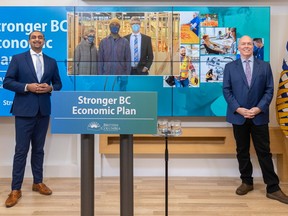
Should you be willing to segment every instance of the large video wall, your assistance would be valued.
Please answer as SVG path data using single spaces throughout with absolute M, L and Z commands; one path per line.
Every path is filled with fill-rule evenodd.
M 248 35 L 255 39 L 255 56 L 269 62 L 270 32 L 270 7 L 264 7 L 176 7 L 113 7 L 109 6 L 69 7 L 56 7 L 0 7 L 0 116 L 10 116 L 10 109 L 13 102 L 14 93 L 3 89 L 3 81 L 12 55 L 29 50 L 28 36 L 31 31 L 40 29 L 45 35 L 46 41 L 43 52 L 57 60 L 63 84 L 63 91 L 95 91 L 95 97 L 99 91 L 156 91 L 158 95 L 158 116 L 225 116 L 226 110 L 226 104 L 222 94 L 222 81 L 225 64 L 238 58 L 237 41 L 242 35 Z M 152 48 L 154 57 L 148 75 L 139 75 L 121 74 L 113 71 L 104 75 L 98 65 L 95 73 L 90 71 L 78 72 L 75 51 L 87 32 L 92 29 L 96 32 L 94 43 L 98 50 L 102 40 L 110 34 L 109 25 L 111 18 L 117 18 L 120 22 L 120 29 L 119 34 L 123 37 L 131 33 L 130 19 L 135 16 L 141 19 L 140 32 L 151 37 Z M 256 43 L 260 38 L 264 46 L 264 52 L 259 56 Z M 100 62 L 103 65 L 108 64 L 108 60 Z M 93 65 L 99 62 L 89 62 Z

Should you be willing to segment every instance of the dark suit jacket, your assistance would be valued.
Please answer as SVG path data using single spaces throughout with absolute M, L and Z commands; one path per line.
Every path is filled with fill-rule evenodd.
M 153 62 L 153 58 L 154 58 L 152 46 L 151 37 L 148 36 L 144 34 L 141 34 L 141 55 L 140 60 L 137 67 L 137 71 L 139 75 L 143 74 L 142 71 L 143 68 L 146 67 L 147 67 L 149 70 Z M 131 34 L 127 35 L 125 37 L 129 42 L 130 44 L 130 40 Z
M 274 85 L 272 72 L 270 64 L 261 60 L 254 58 L 253 72 L 252 75 L 251 85 L 249 88 L 242 64 L 241 59 L 236 60 L 227 64 L 226 65 L 224 70 L 223 87 L 223 93 L 228 105 L 227 114 L 227 121 L 233 124 L 240 125 L 244 124 L 246 119 L 241 115 L 236 112 L 237 108 L 241 107 L 249 109 L 253 107 L 259 107 L 262 112 L 255 116 L 252 121 L 255 125 L 259 125 L 268 124 L 269 120 L 269 106 L 273 97 Z
M 36 94 L 31 92 L 25 92 L 25 85 L 31 83 L 38 83 L 38 82 L 31 55 L 29 51 L 13 56 L 8 68 L 3 84 L 4 88 L 15 92 L 15 96 L 11 110 L 11 113 L 16 116 L 28 117 L 32 117 L 37 115 L 39 110 L 42 116 L 50 115 L 51 111 L 51 106 L 50 97 L 51 93 L 40 94 Z M 44 66 L 44 73 L 40 83 L 46 83 L 53 86 L 53 90 L 60 90 L 62 87 L 62 83 L 60 78 L 57 64 L 55 60 L 43 54 Z

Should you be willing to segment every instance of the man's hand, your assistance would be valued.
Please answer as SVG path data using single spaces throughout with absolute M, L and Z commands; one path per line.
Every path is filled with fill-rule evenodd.
M 36 83 L 32 83 L 27 85 L 27 90 L 34 93 L 41 94 L 45 93 L 50 92 L 52 91 L 52 87 L 46 83 L 40 83 L 42 84 Z
M 142 72 L 144 73 L 148 72 L 149 69 L 147 67 L 143 67 Z
M 243 116 L 244 116 L 244 118 L 252 119 L 258 114 L 261 112 L 260 108 L 256 107 L 250 108 L 252 109 L 248 109 L 240 107 L 235 111 L 238 113 Z
M 257 107 L 254 107 L 250 109 L 251 114 L 253 114 L 255 116 L 260 113 L 261 113 L 261 109 Z

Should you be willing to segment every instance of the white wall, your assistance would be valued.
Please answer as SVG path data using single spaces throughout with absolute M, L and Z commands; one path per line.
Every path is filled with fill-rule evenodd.
M 47 140 L 45 150 L 45 171 L 44 175 L 48 177 L 76 177 L 80 176 L 80 135 L 60 135 L 52 134 L 48 130 Z M 238 165 L 235 158 L 230 158 L 218 156 L 205 157 L 193 156 L 182 156 L 170 155 L 169 162 L 169 176 L 238 176 Z M 288 32 L 287 24 L 288 16 L 288 2 L 285 0 L 275 0 L 272 2 L 262 0 L 257 2 L 256 5 L 262 5 L 271 6 L 271 65 L 274 72 L 275 86 L 276 89 L 279 78 L 279 74 L 282 70 L 282 58 L 288 54 L 285 51 Z M 14 117 L 2 117 L 0 120 L 0 177 L 11 177 L 11 167 L 13 159 L 14 147 Z M 164 155 L 134 155 L 134 176 L 163 176 L 165 166 Z M 65 5 L 70 6 L 89 5 L 121 5 L 121 0 L 112 2 L 104 1 L 56 0 L 45 1 L 35 0 L 9 0 L 0 2 L 0 6 L 32 5 L 51 6 L 56 6 Z M 115 176 L 119 175 L 119 159 L 117 155 L 113 155 L 107 156 L 98 154 L 98 135 L 95 135 L 95 168 L 96 176 Z M 188 5 L 190 1 L 182 1 L 178 2 L 174 1 L 152 1 L 148 5 L 159 5 L 163 4 L 172 5 Z M 234 4 L 230 1 L 218 1 L 217 6 L 237 5 L 253 5 L 250 0 L 241 1 L 241 4 L 238 2 Z M 222 122 L 191 123 L 187 122 L 185 125 L 219 126 L 227 126 L 227 124 Z M 277 122 L 275 118 L 275 106 L 271 105 L 271 126 L 277 126 Z M 193 5 L 216 5 L 214 1 L 203 1 L 193 1 Z M 257 160 L 253 158 L 254 170 L 254 176 L 261 176 Z M 28 158 L 27 162 L 26 176 L 31 176 L 31 172 Z M 145 1 L 136 3 L 133 0 L 133 4 L 144 5 Z M 132 5 L 127 0 L 122 5 Z M 271 104 L 275 104 L 275 100 Z

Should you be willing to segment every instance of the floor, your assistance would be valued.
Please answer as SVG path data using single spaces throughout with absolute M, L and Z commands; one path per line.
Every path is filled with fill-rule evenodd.
M 239 196 L 235 194 L 235 189 L 241 183 L 238 178 L 191 177 L 190 177 L 170 177 L 168 191 L 168 210 L 167 215 L 176 216 L 267 216 L 288 216 L 288 205 L 266 198 L 265 193 L 265 186 L 261 179 L 255 179 L 254 191 L 251 192 L 244 196 Z M 32 216 L 36 215 L 47 216 L 87 216 L 81 215 L 80 202 L 80 178 L 49 178 L 44 181 L 53 191 L 52 196 L 45 196 L 31 190 L 31 179 L 25 179 L 22 189 L 23 195 L 18 204 L 11 208 L 5 208 L 5 201 L 10 191 L 10 185 L 11 179 L 0 179 L 0 216 Z M 165 216 L 165 184 L 164 177 L 134 177 L 134 216 Z M 120 209 L 119 178 L 115 177 L 95 178 L 95 215 L 104 216 L 120 216 Z M 288 183 L 281 183 L 282 191 L 288 193 Z

